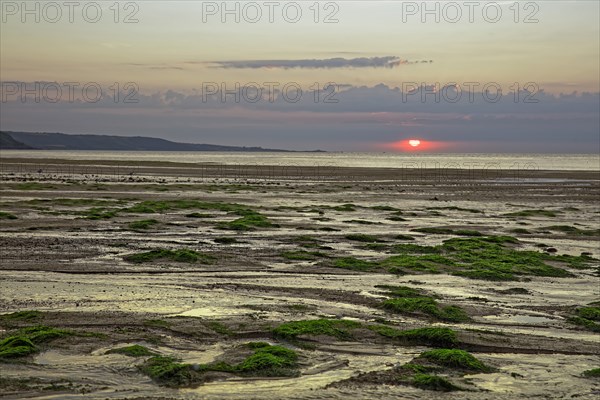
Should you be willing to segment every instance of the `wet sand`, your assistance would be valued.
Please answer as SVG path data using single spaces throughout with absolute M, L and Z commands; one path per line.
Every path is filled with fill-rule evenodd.
M 416 169 L 202 165 L 155 162 L 96 161 L 1 158 L 1 229 L 0 314 L 34 310 L 42 312 L 31 319 L 0 318 L 0 335 L 6 337 L 26 326 L 43 325 L 87 333 L 60 338 L 41 345 L 37 353 L 14 360 L 1 360 L 0 396 L 4 398 L 255 399 L 297 398 L 302 399 L 357 398 L 455 399 L 594 398 L 600 393 L 600 382 L 581 373 L 600 366 L 599 333 L 568 321 L 578 309 L 600 300 L 598 239 L 600 176 L 595 171 L 425 170 Z M 466 229 L 488 236 L 510 235 L 518 239 L 515 249 L 576 256 L 590 254 L 585 267 L 560 266 L 569 276 L 517 275 L 513 281 L 473 279 L 450 273 L 413 270 L 399 275 L 378 269 L 360 271 L 335 267 L 334 261 L 347 256 L 370 261 L 390 256 L 388 247 L 403 242 L 397 235 L 413 235 L 412 245 L 437 246 Z M 303 337 L 301 343 L 275 336 L 272 329 L 286 322 L 321 318 L 351 320 L 366 325 L 382 323 L 401 330 L 423 327 L 449 327 L 456 331 L 461 347 L 495 369 L 493 373 L 467 373 L 468 391 L 438 392 L 401 384 L 381 384 L 357 379 L 360 374 L 385 371 L 411 360 L 432 346 L 402 343 L 361 327 L 345 340 L 323 335 Z M 135 343 L 195 365 L 217 360 L 230 349 L 252 340 L 284 345 L 298 352 L 300 376 L 280 378 L 249 377 L 225 374 L 210 382 L 183 388 L 162 387 L 137 369 L 144 360 L 105 352 Z M 425 292 L 441 303 L 459 306 L 471 317 L 466 321 L 449 323 L 420 313 L 393 313 L 380 305 L 389 297 L 382 285 L 408 286 Z M 243 205 L 266 217 L 271 224 L 246 230 L 222 229 L 239 216 L 226 210 L 181 208 L 152 212 L 126 211 L 144 202 L 174 202 L 184 200 Z M 188 249 L 210 256 L 210 262 L 181 262 L 162 259 L 141 263 L 128 262 L 126 256 L 155 249 Z M 380 247 L 347 238 L 354 233 L 376 237 Z M 146 228 L 132 229 L 131 222 L 152 219 L 156 221 Z M 446 227 L 446 233 L 415 232 L 415 228 Z

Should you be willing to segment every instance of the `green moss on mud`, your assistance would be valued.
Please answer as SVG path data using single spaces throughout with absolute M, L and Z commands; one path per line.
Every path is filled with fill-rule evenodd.
M 43 313 L 39 311 L 33 310 L 25 310 L 27 311 L 22 311 L 6 314 L 0 315 L 0 321 L 30 321 L 39 319 L 43 317 Z
M 273 329 L 275 336 L 288 339 L 296 339 L 300 336 L 308 335 L 313 336 L 322 335 L 334 337 L 341 340 L 347 340 L 352 338 L 351 329 L 359 328 L 362 326 L 359 322 L 347 320 L 321 319 L 316 320 L 310 320 L 296 321 L 284 323 Z
M 296 352 L 285 347 L 262 342 L 248 343 L 244 346 L 254 351 L 238 364 L 230 364 L 222 361 L 206 364 L 186 364 L 173 357 L 158 356 L 152 357 L 139 367 L 141 371 L 161 385 L 169 387 L 182 387 L 198 385 L 206 380 L 205 373 L 210 372 L 223 372 L 246 376 L 282 377 L 298 375 L 298 356 Z
M 144 219 L 146 220 L 142 220 L 134 221 L 128 224 L 128 228 L 131 230 L 138 231 L 145 230 L 149 229 L 158 224 L 159 224 L 159 221 L 155 219 Z
M 440 306 L 437 301 L 429 297 L 405 297 L 403 298 L 394 298 L 386 300 L 382 304 L 383 308 L 396 313 L 407 314 L 421 313 L 435 318 L 440 320 L 452 322 L 461 322 L 471 320 L 468 316 L 460 307 L 454 306 Z
M 412 381 L 412 385 L 418 388 L 426 390 L 441 391 L 446 392 L 463 390 L 461 388 L 455 385 L 446 378 L 435 375 L 423 374 L 419 373 L 414 376 Z
M 266 217 L 256 212 L 250 211 L 245 215 L 232 221 L 226 222 L 221 222 L 216 225 L 217 228 L 222 229 L 240 231 L 245 231 L 252 230 L 256 228 L 264 228 L 277 227 Z
M 358 271 L 383 271 L 396 274 L 404 274 L 417 272 L 426 273 L 447 273 L 470 278 L 503 281 L 518 280 L 518 276 L 531 276 L 566 277 L 574 276 L 565 269 L 547 264 L 551 262 L 561 263 L 576 268 L 586 268 L 594 260 L 587 256 L 554 256 L 538 251 L 526 251 L 514 249 L 511 245 L 520 243 L 516 238 L 509 236 L 487 236 L 489 237 L 455 238 L 447 240 L 442 244 L 437 246 L 421 246 L 413 244 L 398 244 L 391 247 L 392 251 L 398 254 L 379 261 L 370 261 L 349 257 L 338 258 L 332 262 L 330 266 Z
M 176 262 L 191 263 L 200 262 L 206 264 L 210 264 L 215 261 L 215 257 L 209 255 L 186 249 L 172 250 L 160 249 L 157 249 L 146 252 L 131 254 L 124 257 L 125 261 L 133 263 L 142 263 L 151 262 L 159 260 L 168 260 Z
M 454 235 L 463 236 L 484 236 L 481 232 L 473 230 L 467 230 L 463 229 L 455 230 L 450 228 L 440 227 L 425 227 L 421 228 L 417 228 L 412 230 L 412 231 L 421 233 L 436 234 Z
M 12 220 L 17 219 L 17 218 L 18 217 L 13 214 L 6 212 L 4 212 L 0 211 L 0 219 L 8 219 Z
M 596 306 L 588 306 L 584 307 L 581 307 L 575 310 L 575 315 L 573 315 L 567 319 L 568 322 L 577 325 L 582 326 L 594 332 L 600 332 L 600 312 L 600 307 Z
M 214 242 L 220 244 L 231 244 L 238 243 L 238 241 L 236 238 L 232 237 L 218 237 L 213 239 Z
M 490 372 L 494 369 L 486 365 L 471 354 L 466 351 L 457 349 L 434 349 L 423 353 L 418 357 L 433 363 L 446 367 L 462 369 L 471 371 Z
M 582 373 L 583 376 L 586 377 L 591 378 L 595 378 L 600 379 L 600 368 L 595 368 L 593 369 L 587 370 Z
M 354 241 L 369 243 L 373 243 L 380 242 L 381 240 L 374 236 L 365 234 L 349 234 L 344 237 L 349 240 Z
M 525 210 L 503 214 L 506 216 L 511 217 L 534 217 L 538 216 L 545 217 L 552 217 L 550 218 L 556 217 L 562 212 L 558 211 L 555 211 L 539 209 L 529 209 Z
M 46 343 L 55 339 L 73 335 L 75 332 L 44 326 L 34 326 L 21 329 L 15 334 L 0 341 L 0 359 L 16 358 L 32 354 L 39 351 L 39 345 Z

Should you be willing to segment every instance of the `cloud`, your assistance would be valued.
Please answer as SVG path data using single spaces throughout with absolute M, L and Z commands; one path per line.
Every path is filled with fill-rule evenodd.
M 139 63 L 125 63 L 124 65 L 155 70 L 184 70 L 184 68 L 179 66 L 175 66 L 166 64 L 161 64 Z
M 344 58 L 340 57 L 324 59 L 273 60 L 249 60 L 227 61 L 217 61 L 207 62 L 216 68 L 233 69 L 292 69 L 296 68 L 307 69 L 322 69 L 345 68 L 392 68 L 404 65 L 423 63 L 432 63 L 432 60 L 407 60 L 394 56 L 386 56 L 382 57 L 372 57 Z

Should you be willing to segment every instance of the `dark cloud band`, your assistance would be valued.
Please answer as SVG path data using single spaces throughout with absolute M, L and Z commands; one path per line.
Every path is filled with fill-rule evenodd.
M 307 69 L 323 69 L 346 68 L 394 68 L 403 65 L 422 63 L 431 63 L 431 60 L 421 60 L 417 61 L 405 60 L 395 56 L 385 56 L 383 57 L 372 57 L 346 58 L 310 59 L 288 60 L 250 60 L 228 61 L 215 61 L 211 63 L 214 67 L 228 69 L 292 69 L 296 68 Z

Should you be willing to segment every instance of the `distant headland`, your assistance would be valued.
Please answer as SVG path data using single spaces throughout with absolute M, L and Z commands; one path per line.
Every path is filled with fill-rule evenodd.
M 136 136 L 124 136 L 86 134 L 75 134 L 53 133 L 0 131 L 0 149 L 4 150 L 13 149 L 54 150 L 92 150 L 115 151 L 203 151 L 236 152 L 293 152 L 292 150 L 274 149 L 258 147 L 232 146 L 175 142 L 159 138 Z M 308 152 L 324 152 L 321 150 L 311 150 Z

